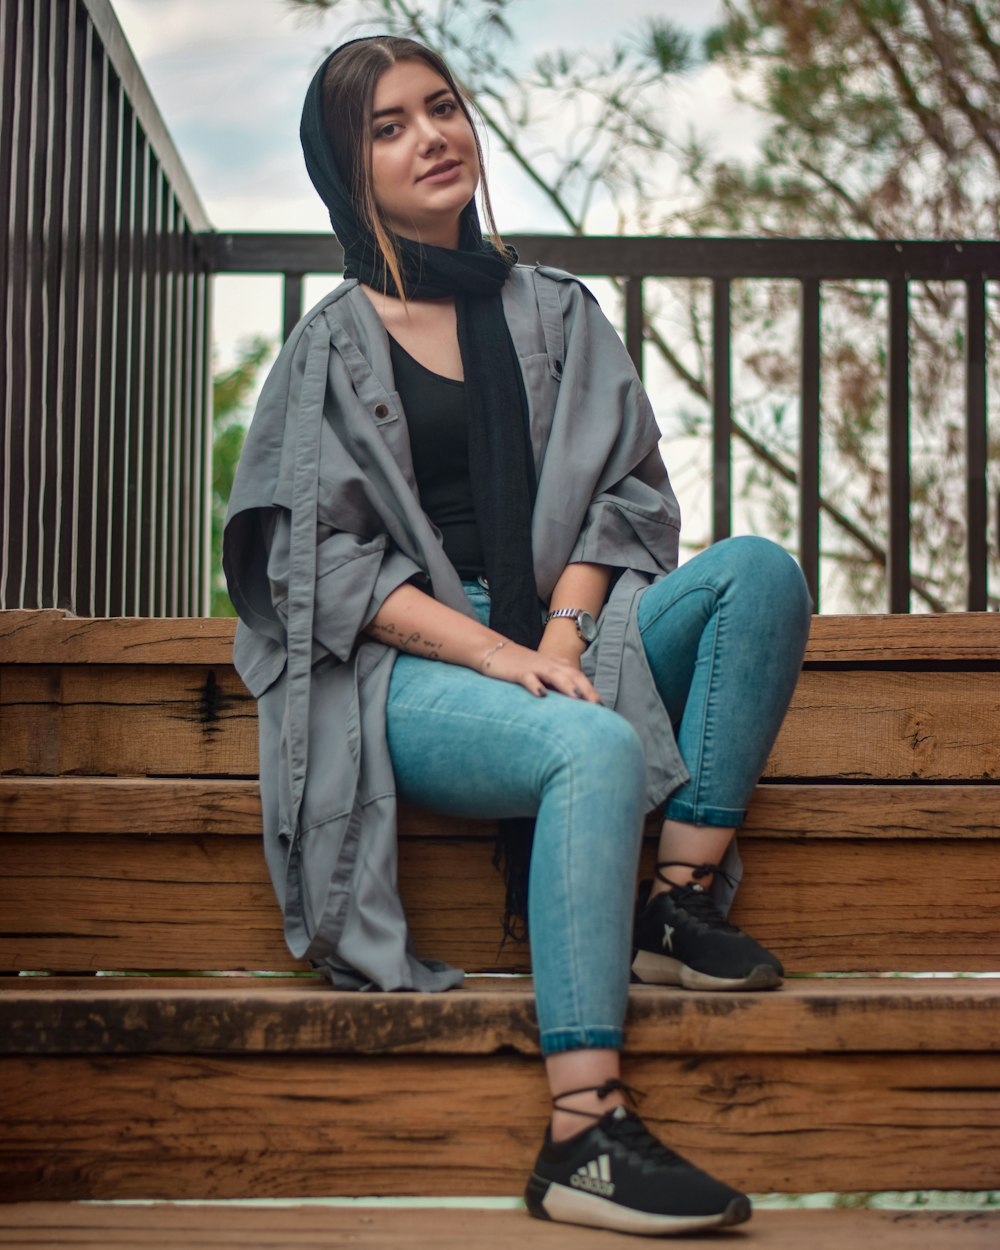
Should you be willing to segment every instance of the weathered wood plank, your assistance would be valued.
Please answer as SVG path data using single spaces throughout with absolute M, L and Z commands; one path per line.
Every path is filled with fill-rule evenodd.
M 0 672 L 0 771 L 36 775 L 71 773 L 94 775 L 208 775 L 257 776 L 258 766 L 256 705 L 230 667 L 204 668 L 178 664 L 169 667 L 72 665 L 8 667 Z
M 0 1229 L 0 1247 L 17 1248 L 109 1247 L 118 1250 L 205 1250 L 234 1245 L 250 1250 L 273 1250 L 277 1246 L 298 1250 L 330 1250 L 331 1246 L 350 1246 L 365 1250 L 495 1250 L 592 1250 L 628 1244 L 626 1236 L 532 1220 L 523 1211 L 392 1209 L 376 1207 L 327 1208 L 312 1206 L 288 1206 L 262 1210 L 228 1205 L 183 1207 L 160 1204 L 138 1207 L 83 1207 L 73 1203 L 18 1204 L 5 1210 L 6 1229 Z M 993 1250 L 1000 1235 L 1000 1212 L 984 1210 L 949 1211 L 821 1210 L 758 1211 L 737 1237 L 765 1250 L 846 1250 L 851 1246 L 870 1245 L 882 1250 Z M 687 1248 L 705 1244 L 704 1238 L 673 1238 L 669 1244 Z
M 1000 778 L 1000 737 L 994 729 L 1000 721 L 1000 673 L 924 673 L 836 671 L 812 671 L 802 673 L 787 715 L 765 769 L 765 777 L 850 779 L 981 780 Z
M 229 668 L 81 666 L 10 666 L 0 672 L 0 772 L 31 775 L 74 774 L 255 776 L 258 770 L 256 706 Z M 968 781 L 1000 779 L 1000 736 L 992 730 L 1000 719 L 1000 672 L 873 672 L 814 670 L 802 672 L 790 709 L 766 769 L 766 777 L 791 779 Z
M 235 620 L 223 618 L 83 618 L 59 609 L 40 610 L 9 610 L 0 612 L 0 659 L 7 664 L 137 664 L 231 666 Z
M 235 621 L 215 618 L 79 618 L 58 610 L 29 611 L 13 610 L 0 612 L 0 656 L 6 664 L 175 664 L 229 665 Z M 813 620 L 805 662 L 883 663 L 921 661 L 1000 661 L 1000 619 L 986 612 L 912 615 L 817 616 Z
M 28 835 L 63 833 L 137 834 L 205 834 L 259 837 L 262 824 L 257 780 L 154 778 L 25 777 L 0 775 L 0 833 Z M 879 784 L 768 783 L 756 789 L 741 836 L 844 838 L 922 838 L 952 840 L 1000 837 L 1000 787 L 989 784 Z M 399 833 L 402 838 L 447 837 L 492 837 L 493 822 L 448 817 L 400 805 Z M 647 832 L 653 836 L 658 822 L 651 816 Z
M 266 1057 L 150 1056 L 5 1060 L 0 1066 L 0 1101 L 5 1109 L 5 1131 L 0 1141 L 0 1193 L 8 1200 L 92 1198 L 163 1198 L 297 1197 L 369 1194 L 518 1194 L 537 1151 L 549 1105 L 541 1063 L 517 1056 L 453 1057 L 446 1065 L 425 1057 L 293 1057 L 278 1054 Z M 996 1188 L 1000 1153 L 1000 1054 L 918 1054 L 706 1057 L 637 1057 L 628 1063 L 625 1076 L 648 1095 L 642 1107 L 673 1147 L 751 1191 Z
M 442 994 L 349 994 L 319 983 L 271 987 L 249 979 L 207 978 L 197 987 L 177 979 L 136 983 L 125 978 L 80 978 L 76 985 L 49 988 L 48 978 L 28 978 L 0 988 L 0 1055 L 74 1055 L 227 1053 L 485 1055 L 504 1050 L 530 1055 L 539 1053 L 531 980 L 471 980 L 460 990 Z M 630 1055 L 668 1053 L 693 1056 L 762 1053 L 938 1051 L 975 1053 L 994 1051 L 1000 1032 L 1000 980 L 802 980 L 789 982 L 778 992 L 724 996 L 643 986 L 631 986 L 624 1052 Z
M 261 1209 L 227 1205 L 174 1206 L 167 1204 L 107 1207 L 62 1203 L 24 1203 L 4 1208 L 0 1244 L 10 1250 L 62 1250 L 69 1247 L 98 1247 L 113 1250 L 212 1250 L 220 1246 L 239 1246 L 243 1250 L 326 1250 L 347 1245 L 362 1250 L 575 1250 L 599 1250 L 633 1243 L 624 1235 L 537 1221 L 519 1210 L 389 1209 L 379 1206 L 340 1208 L 295 1205 Z M 763 1250 L 843 1250 L 857 1246 L 872 1246 L 882 1250 L 994 1250 L 1000 1238 L 1000 1212 L 984 1210 L 943 1211 L 842 1209 L 773 1211 L 758 1209 L 737 1238 Z M 681 1247 L 705 1246 L 704 1238 L 672 1238 L 670 1244 Z
M 4 873 L 0 879 L 0 969 L 71 971 L 106 969 L 294 969 L 304 967 L 288 955 L 281 933 L 281 920 L 256 839 L 227 837 L 58 835 L 30 840 L 8 835 L 0 837 Z M 1000 971 L 1000 882 L 995 871 L 996 843 L 986 839 L 963 841 L 770 838 L 759 836 L 741 843 L 746 872 L 733 917 L 783 957 L 789 971 Z M 418 951 L 475 971 L 528 970 L 528 948 L 509 943 L 500 951 L 501 880 L 491 864 L 490 843 L 480 838 L 404 839 L 401 844 L 400 887 Z M 646 847 L 645 873 L 650 871 L 654 848 Z

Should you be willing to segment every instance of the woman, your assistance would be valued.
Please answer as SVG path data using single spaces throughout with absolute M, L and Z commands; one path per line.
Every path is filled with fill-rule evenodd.
M 267 380 L 238 471 L 226 529 L 225 568 L 239 617 L 234 661 L 259 704 L 265 844 L 291 947 L 344 987 L 441 990 L 459 983 L 460 972 L 413 954 L 395 887 L 395 796 L 433 810 L 502 820 L 509 854 L 508 920 L 526 914 L 517 854 L 527 818 L 534 818 L 527 900 L 540 1037 L 553 1099 L 552 1120 L 526 1194 L 533 1215 L 638 1232 L 687 1232 L 748 1219 L 749 1200 L 664 1148 L 629 1108 L 618 1065 L 630 969 L 638 980 L 722 990 L 776 987 L 780 962 L 722 916 L 739 873 L 732 838 L 782 719 L 801 663 L 810 609 L 796 564 L 776 546 L 752 537 L 718 544 L 677 569 L 678 511 L 657 449 L 658 429 L 626 352 L 589 293 L 567 273 L 523 266 L 482 238 L 474 196 L 481 187 L 491 228 L 478 136 L 452 75 L 437 55 L 410 40 L 380 37 L 348 42 L 321 65 L 307 95 L 301 134 L 308 168 L 344 248 L 349 279 L 300 322 Z M 643 885 L 633 927 L 634 880 L 644 813 L 666 802 L 655 881 Z

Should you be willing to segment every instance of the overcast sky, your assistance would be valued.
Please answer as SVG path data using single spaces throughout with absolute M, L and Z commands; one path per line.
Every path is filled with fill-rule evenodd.
M 283 0 L 111 0 L 172 135 L 216 226 L 223 229 L 327 229 L 326 212 L 305 176 L 297 135 L 299 114 L 307 83 L 328 49 L 356 33 L 374 33 L 377 27 L 356 25 L 356 6 L 347 0 L 332 15 L 301 13 Z M 697 35 L 719 17 L 720 0 L 619 0 L 611 7 L 606 0 L 521 0 L 510 9 L 520 37 L 520 52 L 525 58 L 560 47 L 600 47 L 633 28 L 644 16 L 667 16 Z M 500 153 L 490 160 L 500 228 L 509 231 L 562 229 L 559 219 Z M 717 71 L 707 68 L 694 73 L 678 92 L 678 107 L 727 144 L 733 142 L 729 101 Z
M 358 33 L 376 33 L 378 26 L 357 27 L 353 0 L 343 0 L 335 15 L 301 14 L 283 0 L 110 0 L 175 143 L 215 227 L 221 230 L 329 231 L 327 212 L 306 177 L 298 139 L 299 114 L 307 84 L 327 50 Z M 508 11 L 525 60 L 550 49 L 605 47 L 648 17 L 667 17 L 697 36 L 720 18 L 721 0 L 521 0 Z M 734 104 L 727 82 L 717 68 L 703 65 L 670 89 L 671 126 L 697 125 L 719 151 L 745 156 L 752 148 L 762 128 L 758 116 Z M 259 332 L 277 341 L 280 327 L 280 285 L 277 277 L 226 277 L 215 280 L 213 327 L 217 367 L 234 362 L 239 342 Z M 507 232 L 563 232 L 562 220 L 507 156 L 495 150 L 487 161 L 499 228 Z M 703 529 L 705 467 L 700 446 L 692 453 L 698 461 L 684 468 L 675 446 L 671 470 L 689 520 Z M 647 383 L 665 429 L 682 398 L 651 359 Z M 331 287 L 330 276 L 318 275 L 306 281 L 307 308 Z M 592 229 L 616 229 L 610 210 L 587 220 Z M 616 315 L 609 293 L 594 284 L 610 315 Z

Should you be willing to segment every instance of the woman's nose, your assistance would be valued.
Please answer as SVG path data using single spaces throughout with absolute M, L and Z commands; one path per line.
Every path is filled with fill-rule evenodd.
M 420 124 L 419 133 L 421 148 L 426 151 L 432 151 L 444 144 L 445 140 L 440 127 L 435 119 L 427 116 Z

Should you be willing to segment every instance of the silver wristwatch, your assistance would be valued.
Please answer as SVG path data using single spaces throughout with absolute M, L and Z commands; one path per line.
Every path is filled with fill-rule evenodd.
M 593 642 L 597 635 L 597 625 L 593 616 L 587 611 L 576 608 L 561 608 L 549 612 L 545 618 L 545 624 L 555 618 L 568 618 L 574 620 L 578 635 L 584 642 L 589 643 Z

